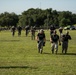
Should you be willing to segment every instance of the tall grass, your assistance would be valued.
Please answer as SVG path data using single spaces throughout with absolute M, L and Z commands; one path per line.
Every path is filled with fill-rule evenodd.
M 69 46 L 68 53 L 65 55 L 61 53 L 61 46 L 59 46 L 58 54 L 56 55 L 57 54 L 52 54 L 51 51 L 51 45 L 49 40 L 50 36 L 49 35 L 49 31 L 46 30 L 45 32 L 46 36 L 46 44 L 44 48 L 44 50 L 42 54 L 39 54 L 37 50 L 37 42 L 35 40 L 31 40 L 30 33 L 29 34 L 26 38 L 25 33 L 25 31 L 22 31 L 22 33 L 21 37 L 18 37 L 17 32 L 16 32 L 14 37 L 12 37 L 12 35 L 10 31 L 1 31 L 0 34 L 0 75 L 76 75 L 76 34 L 75 36 L 76 31 L 69 31 L 72 38 L 71 42 L 70 40 L 69 42 Z M 64 32 L 65 34 L 65 31 Z M 37 32 L 36 33 L 37 35 Z

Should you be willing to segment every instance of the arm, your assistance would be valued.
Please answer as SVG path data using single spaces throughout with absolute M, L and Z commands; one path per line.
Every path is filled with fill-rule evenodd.
M 61 45 L 61 42 L 59 38 L 59 45 Z
M 46 42 L 46 38 L 45 33 L 43 37 L 44 37 L 43 41 L 44 39 L 44 42 Z
M 46 38 L 44 38 L 44 42 L 46 42 Z
M 53 41 L 51 37 L 50 38 L 50 42 L 53 43 Z
M 35 39 L 37 40 L 35 41 L 39 41 L 39 39 L 37 35 Z
M 69 35 L 68 39 L 71 40 L 71 36 Z

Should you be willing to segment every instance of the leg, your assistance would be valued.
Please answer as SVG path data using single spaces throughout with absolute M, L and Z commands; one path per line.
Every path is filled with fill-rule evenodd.
M 35 32 L 33 36 L 34 38 L 35 41 Z
M 39 54 L 40 52 L 39 43 L 37 44 L 38 52 Z
M 21 31 L 19 31 L 19 35 L 21 36 Z
M 12 33 L 12 36 L 16 35 L 15 34 L 14 30 Z
M 51 43 L 52 54 L 54 54 L 54 43 Z
M 67 52 L 68 46 L 68 42 L 66 42 L 65 51 L 65 55 Z
M 27 31 L 26 29 L 26 34 L 25 34 L 27 37 Z
M 28 30 L 26 30 L 26 37 L 28 34 Z
M 65 45 L 64 41 L 63 43 L 62 41 L 62 53 L 64 53 Z
M 41 41 L 41 47 L 40 52 L 42 55 L 43 49 L 43 41 Z
M 68 46 L 67 48 L 66 46 L 65 51 L 65 55 L 67 52 Z
M 33 40 L 33 34 L 31 34 L 31 40 Z
M 40 54 L 41 45 L 41 41 L 39 41 L 38 46 L 38 51 Z
M 58 43 L 59 42 L 55 43 L 55 51 L 57 55 L 58 49 Z

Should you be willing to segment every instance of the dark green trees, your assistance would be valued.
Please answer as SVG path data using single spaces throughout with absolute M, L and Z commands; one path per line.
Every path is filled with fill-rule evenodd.
M 6 26 L 7 27 L 14 26 L 12 25 L 17 26 L 18 20 L 19 20 L 17 15 L 15 13 L 11 13 L 11 14 L 7 12 L 3 12 L 5 13 L 0 14 L 0 26 L 5 27 Z
M 52 24 L 53 24 L 58 27 L 59 26 L 63 26 L 72 25 L 76 24 L 76 14 L 71 13 L 73 12 L 65 11 L 60 12 L 55 10 L 54 10 L 51 8 L 43 10 L 38 8 L 34 9 L 35 8 L 31 8 L 26 11 L 22 11 L 24 12 L 20 15 L 16 15 L 15 13 L 11 13 L 5 12 L 0 14 L 0 26 L 2 27 L 6 27 L 4 26 L 9 27 L 14 25 L 15 26 L 19 25 L 23 27 L 25 27 L 27 25 L 39 27 L 47 27 L 47 28 Z

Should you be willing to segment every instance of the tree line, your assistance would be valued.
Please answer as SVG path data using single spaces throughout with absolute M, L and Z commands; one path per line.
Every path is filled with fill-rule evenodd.
M 27 26 L 25 25 L 40 27 L 49 27 L 50 25 L 54 25 L 58 27 L 60 26 L 64 27 L 65 26 L 72 25 L 76 24 L 76 14 L 71 13 L 73 12 L 67 11 L 60 11 L 54 10 L 51 8 L 43 10 L 38 8 L 34 9 L 35 8 L 31 8 L 26 11 L 23 11 L 21 15 L 18 15 L 13 12 L 14 13 L 5 12 L 0 14 L 0 27 L 9 27 L 13 26 L 17 27 L 19 25 L 23 27 Z

